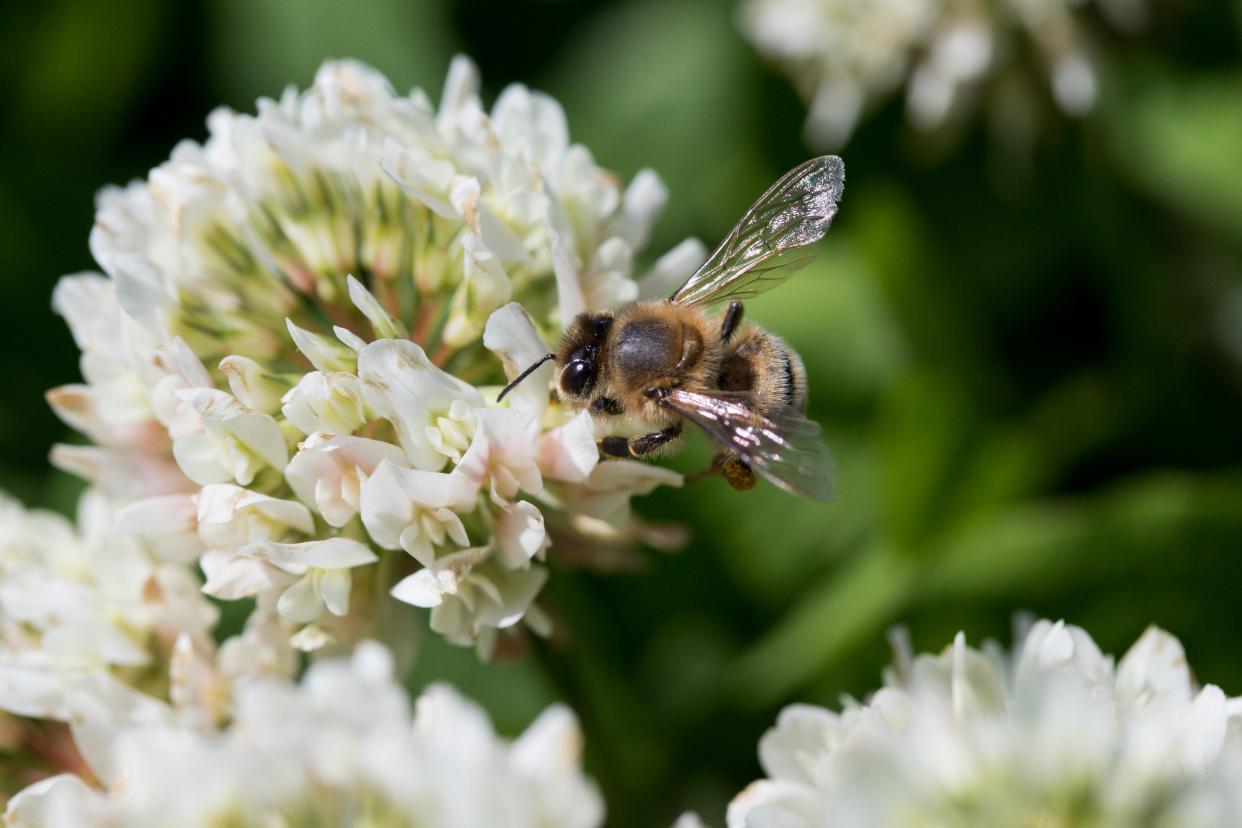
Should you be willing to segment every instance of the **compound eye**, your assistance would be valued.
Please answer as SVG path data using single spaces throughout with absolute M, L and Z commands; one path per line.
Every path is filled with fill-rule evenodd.
M 574 396 L 581 396 L 593 381 L 595 376 L 595 369 L 592 364 L 584 360 L 573 360 L 566 365 L 561 374 L 560 381 L 561 387 L 565 392 Z

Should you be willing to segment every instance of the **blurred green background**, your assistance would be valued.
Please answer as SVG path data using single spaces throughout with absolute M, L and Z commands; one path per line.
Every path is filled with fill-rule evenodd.
M 613 825 L 663 825 L 691 806 L 719 826 L 728 797 L 758 775 L 755 742 L 787 701 L 828 703 L 875 687 L 888 656 L 885 630 L 906 623 L 918 649 L 939 649 L 956 630 L 1006 641 L 1015 610 L 1083 624 L 1107 651 L 1119 653 L 1153 621 L 1181 637 L 1200 679 L 1242 694 L 1242 24 L 1242 3 L 1181 2 L 1143 37 L 1109 40 L 1102 101 L 1093 115 L 1047 132 L 1023 168 L 999 168 L 980 129 L 949 147 L 929 147 L 905 127 L 899 98 L 870 116 L 845 150 L 849 181 L 841 214 L 814 267 L 749 307 L 748 315 L 787 336 L 808 362 L 813 409 L 838 460 L 840 497 L 828 506 L 801 502 L 768 488 L 738 496 L 716 481 L 642 502 L 647 516 L 686 522 L 695 540 L 682 554 L 644 553 L 645 571 L 616 575 L 557 570 L 544 597 L 569 634 L 506 663 L 480 666 L 472 654 L 428 640 L 411 681 L 448 678 L 485 703 L 503 730 L 516 733 L 551 699 L 566 699 L 585 722 L 589 767 L 606 791 Z M 0 402 L 0 485 L 31 503 L 71 510 L 78 484 L 46 466 L 47 447 L 66 433 L 41 399 L 45 388 L 78 379 L 74 344 L 48 304 L 56 277 L 92 267 L 86 244 L 97 187 L 142 176 L 182 137 L 203 138 L 205 114 L 218 103 L 249 111 L 256 96 L 307 83 L 324 57 L 359 57 L 387 73 L 398 90 L 421 84 L 437 96 L 449 56 L 463 50 L 481 64 L 489 98 L 511 80 L 549 91 L 565 105 L 574 137 L 624 176 L 651 165 L 668 182 L 672 198 L 650 250 L 658 253 L 690 233 L 713 244 L 767 182 L 812 153 L 801 141 L 804 108 L 787 81 L 739 37 L 733 3 L 701 0 L 334 3 L 327 0 L 53 1 L 1 13 L 0 250 L 6 390 Z M 708 456 L 697 444 L 676 464 L 690 470 Z

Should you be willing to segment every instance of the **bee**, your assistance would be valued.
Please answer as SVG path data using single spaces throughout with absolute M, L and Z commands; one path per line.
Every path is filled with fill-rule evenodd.
M 632 302 L 614 312 L 580 313 L 569 323 L 556 353 L 546 355 L 518 375 L 501 392 L 500 399 L 547 360 L 556 360 L 558 398 L 573 410 L 588 410 L 597 418 L 626 417 L 647 429 L 637 437 L 607 436 L 597 441 L 601 457 L 642 458 L 667 453 L 681 444 L 687 422 L 705 432 L 720 448 L 706 473 L 719 473 L 738 491 L 755 487 L 757 473 L 788 492 L 815 499 L 829 499 L 833 489 L 832 462 L 817 425 L 806 417 L 807 388 L 805 367 L 799 355 L 777 336 L 743 319 L 742 301 L 777 286 L 812 259 L 812 254 L 792 259 L 784 254 L 811 246 L 823 237 L 836 213 L 844 184 L 844 164 L 838 156 L 825 156 L 806 161 L 780 178 L 748 209 L 704 264 L 666 300 Z M 729 301 L 719 318 L 709 315 L 707 308 Z

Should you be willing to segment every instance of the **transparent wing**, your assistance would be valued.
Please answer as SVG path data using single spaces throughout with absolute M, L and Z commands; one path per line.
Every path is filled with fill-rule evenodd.
M 821 427 L 792 408 L 786 408 L 776 413 L 762 414 L 755 410 L 746 396 L 719 392 L 708 394 L 673 389 L 662 403 L 677 411 L 704 431 L 720 445 L 737 453 L 756 472 L 786 491 L 816 500 L 827 500 L 832 497 L 834 486 L 833 464 L 828 450 L 820 438 Z
M 844 163 L 838 156 L 824 156 L 807 161 L 787 173 L 767 190 L 747 211 L 705 263 L 670 297 L 670 301 L 685 305 L 705 305 L 729 299 L 746 299 L 757 295 L 779 284 L 811 260 L 812 255 L 790 260 L 780 254 L 816 243 L 823 237 L 837 211 L 844 184 Z

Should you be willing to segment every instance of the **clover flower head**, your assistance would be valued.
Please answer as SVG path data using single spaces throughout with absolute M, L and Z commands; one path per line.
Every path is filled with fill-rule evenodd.
M 843 147 L 868 109 L 903 87 L 909 123 L 919 130 L 938 130 L 982 105 L 992 126 L 1011 137 L 1025 139 L 1041 116 L 1041 100 L 1048 97 L 1060 112 L 1076 117 L 1092 109 L 1099 95 L 1098 45 L 1093 43 L 1084 3 L 1066 3 L 1059 0 L 1005 0 L 999 3 L 956 0 L 744 0 L 740 17 L 742 29 L 760 52 L 787 70 L 810 107 L 806 129 L 811 143 L 826 148 Z M 1148 9 L 1144 0 L 1094 0 L 1106 21 L 1119 30 L 1134 31 L 1144 25 Z M 1022 61 L 1024 52 L 1033 53 L 1046 78 L 1032 77 Z
M 580 770 L 581 735 L 571 712 L 559 706 L 549 708 L 513 743 L 498 738 L 484 712 L 444 684 L 428 687 L 411 707 L 404 689 L 394 678 L 392 656 L 379 644 L 363 641 L 349 659 L 326 659 L 311 665 L 300 682 L 270 675 L 237 682 L 232 697 L 232 714 L 227 724 L 216 726 L 179 719 L 152 697 L 148 716 L 108 724 L 89 759 L 100 788 L 73 774 L 58 775 L 32 785 L 8 801 L 4 823 L 19 828 L 146 828 L 150 826 L 258 826 L 320 823 L 330 813 L 332 823 L 399 828 L 412 825 L 463 828 L 503 825 L 515 828 L 597 828 L 603 821 L 603 804 L 595 787 Z
M 90 437 L 92 445 L 56 447 L 53 462 L 86 478 L 118 505 L 118 528 L 136 543 L 175 547 L 202 565 L 206 593 L 225 600 L 248 597 L 295 628 L 296 644 L 308 649 L 384 633 L 367 625 L 384 593 L 431 610 L 432 628 L 487 655 L 501 631 L 547 622 L 532 604 L 547 577 L 546 555 L 581 535 L 578 503 L 591 508 L 598 455 L 590 417 L 574 418 L 551 397 L 551 365 L 535 373 L 501 406 L 498 387 L 546 351 L 575 313 L 622 304 L 639 295 L 633 267 L 666 195 L 654 172 L 642 171 L 627 189 L 569 137 L 565 115 L 554 99 L 516 84 L 503 91 L 490 111 L 482 106 L 474 65 L 460 57 L 452 62 L 438 107 L 420 90 L 398 96 L 380 74 L 354 61 L 325 63 L 309 89 L 259 101 L 256 115 L 216 110 L 204 143 L 183 142 L 145 180 L 101 193 L 90 247 L 103 272 L 62 279 L 54 299 L 82 351 L 83 383 L 52 390 L 48 399 L 61 418 Z M 620 474 L 609 485 L 607 514 L 597 514 L 616 538 L 641 537 L 641 525 L 628 509 L 629 496 L 681 478 L 665 472 L 659 477 Z M 697 263 L 682 245 L 656 269 L 690 271 Z
M 1059 622 L 1038 621 L 1010 656 L 991 644 L 980 651 L 967 646 L 962 634 L 940 655 L 902 656 L 867 704 L 848 703 L 840 713 L 805 704 L 787 707 L 759 744 L 759 756 L 767 776 L 736 796 L 728 811 L 728 827 L 839 825 L 1160 825 L 1211 826 L 1238 824 L 1242 817 L 1242 797 L 1236 784 L 1242 765 L 1236 705 L 1216 685 L 1194 686 L 1181 644 L 1166 632 L 1150 627 L 1118 663 L 1104 655 L 1085 631 Z

